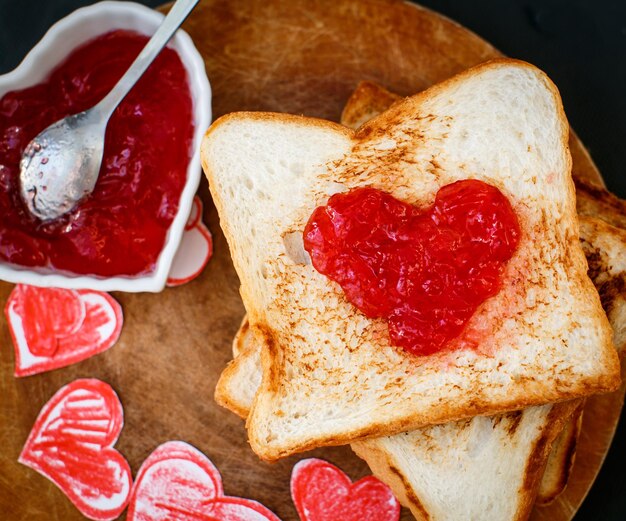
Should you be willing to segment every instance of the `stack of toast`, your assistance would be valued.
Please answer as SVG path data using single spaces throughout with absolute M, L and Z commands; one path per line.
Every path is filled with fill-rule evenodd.
M 476 67 L 411 98 L 402 99 L 368 82 L 359 86 L 342 113 L 343 126 L 303 117 L 254 113 L 231 114 L 215 122 L 202 146 L 203 165 L 241 283 L 241 293 L 247 313 L 233 345 L 234 359 L 222 373 L 215 395 L 218 402 L 246 419 L 252 449 L 262 458 L 270 461 L 315 447 L 349 443 L 418 519 L 525 519 L 535 503 L 549 502 L 564 488 L 586 395 L 617 390 L 620 381 L 618 353 L 626 342 L 626 214 L 623 202 L 599 188 L 577 179 L 577 199 L 572 181 L 567 124 L 556 87 L 533 66 L 512 60 L 499 60 Z M 428 356 L 414 356 L 390 344 L 383 322 L 363 316 L 345 297 L 337 285 L 313 269 L 302 243 L 302 231 L 310 213 L 333 194 L 362 186 L 374 186 L 412 204 L 427 206 L 441 186 L 462 179 L 479 179 L 498 187 L 510 200 L 520 221 L 523 236 L 517 251 L 506 267 L 500 292 L 483 303 L 465 327 L 456 348 Z M 466 338 L 479 348 L 463 347 Z

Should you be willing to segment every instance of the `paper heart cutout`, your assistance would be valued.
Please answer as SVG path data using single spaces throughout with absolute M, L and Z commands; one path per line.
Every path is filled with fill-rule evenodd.
M 192 207 L 187 221 L 185 225 L 185 230 L 189 230 L 199 224 L 202 218 L 203 212 L 203 203 L 201 199 L 198 195 L 195 195 L 192 203 Z
M 316 208 L 304 229 L 304 247 L 309 253 L 316 270 L 340 284 L 348 300 L 370 318 L 386 318 L 392 343 L 414 354 L 428 355 L 443 349 L 449 341 L 457 337 L 480 305 L 499 291 L 505 264 L 515 252 L 521 235 L 517 217 L 508 199 L 495 187 L 478 180 L 463 180 L 441 187 L 431 207 L 417 208 L 375 188 L 363 187 L 331 196 L 326 206 Z
M 187 443 L 176 441 L 171 441 L 158 446 L 140 467 L 132 492 L 126 521 L 281 521 L 271 511 L 256 501 L 224 495 L 220 473 L 210 460 L 202 453 Z
M 182 285 L 198 277 L 212 256 L 213 250 L 213 246 L 212 235 L 202 221 L 203 207 L 201 199 L 196 195 L 193 202 L 191 213 L 188 220 L 178 249 L 172 263 L 167 281 L 167 287 L 174 287 Z
M 80 379 L 62 387 L 44 406 L 35 423 L 20 455 L 19 462 L 39 472 L 57 485 L 86 517 L 100 521 L 113 520 L 121 514 L 128 502 L 132 481 L 130 468 L 127 461 L 117 450 L 113 449 L 123 425 L 123 413 L 122 406 L 116 394 L 108 384 L 94 379 Z
M 311 458 L 299 461 L 293 468 L 290 485 L 293 502 L 302 521 L 397 521 L 400 516 L 400 506 L 389 487 L 373 476 L 369 476 L 353 483 L 346 474 L 332 464 L 320 459 Z
M 76 363 L 108 349 L 114 345 L 120 336 L 123 323 L 122 307 L 107 293 L 89 290 L 73 290 L 17 285 L 12 292 L 5 307 L 5 311 L 13 342 L 15 354 L 15 376 L 20 377 L 36 374 Z

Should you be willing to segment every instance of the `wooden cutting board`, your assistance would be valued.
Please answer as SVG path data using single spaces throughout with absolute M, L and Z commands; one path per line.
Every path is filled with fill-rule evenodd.
M 114 294 L 124 307 L 125 323 L 120 341 L 112 350 L 69 368 L 22 379 L 13 378 L 14 357 L 6 321 L 0 318 L 0 518 L 15 520 L 73 520 L 84 519 L 56 487 L 36 473 L 16 461 L 41 406 L 63 385 L 79 377 L 97 377 L 109 383 L 118 391 L 125 409 L 125 426 L 117 446 L 128 459 L 134 472 L 157 445 L 168 440 L 180 439 L 195 445 L 212 459 L 222 473 L 226 494 L 255 498 L 276 512 L 285 521 L 298 519 L 289 496 L 289 476 L 298 456 L 271 465 L 260 462 L 248 447 L 242 421 L 216 405 L 212 397 L 217 377 L 231 356 L 231 341 L 245 312 L 238 294 L 239 284 L 204 180 L 199 191 L 205 203 L 205 218 L 215 237 L 215 255 L 200 278 L 185 286 L 153 295 Z M 500 55 L 494 48 L 474 34 L 442 16 L 407 3 L 391 0 L 326 0 L 293 2 L 289 0 L 203 0 L 184 25 L 204 57 L 214 93 L 213 106 L 215 117 L 237 110 L 283 111 L 338 120 L 345 101 L 360 79 L 371 79 L 400 94 L 413 94 L 472 65 Z M 621 408 L 622 393 L 589 399 L 576 464 L 566 493 L 552 506 L 532 513 L 535 520 L 569 521 L 590 488 L 610 444 Z M 332 461 L 356 479 L 368 474 L 367 466 L 346 447 L 317 450 L 311 454 Z M 575 136 L 571 143 L 577 174 L 601 183 L 600 175 Z M 0 302 L 5 302 L 13 286 L 0 283 Z M 413 519 L 405 510 L 402 519 Z

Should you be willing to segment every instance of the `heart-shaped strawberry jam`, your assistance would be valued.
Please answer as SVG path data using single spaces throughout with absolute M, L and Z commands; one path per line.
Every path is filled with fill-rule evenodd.
M 443 350 L 447 343 L 458 336 L 479 305 L 499 291 L 504 267 L 517 248 L 521 234 L 518 219 L 508 199 L 495 187 L 477 180 L 462 180 L 440 188 L 432 207 L 420 209 L 398 200 L 386 192 L 370 187 L 359 188 L 331 196 L 327 205 L 316 208 L 304 229 L 304 245 L 311 257 L 315 269 L 341 285 L 349 301 L 370 318 L 387 318 L 391 342 L 414 354 L 427 355 Z

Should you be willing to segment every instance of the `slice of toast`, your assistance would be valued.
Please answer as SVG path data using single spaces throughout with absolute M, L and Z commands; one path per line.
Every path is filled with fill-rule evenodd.
M 409 508 L 417 520 L 432 521 L 443 521 L 496 519 L 506 521 L 527 519 L 533 506 L 538 485 L 552 444 L 581 400 L 532 407 L 521 411 L 433 426 L 393 436 L 361 441 L 351 444 L 355 453 L 364 459 L 377 477 L 389 485 L 400 502 Z
M 411 509 L 416 518 L 437 521 L 464 519 L 481 519 L 518 520 L 527 518 L 537 494 L 537 503 L 547 504 L 564 489 L 572 463 L 582 410 L 582 400 L 576 400 L 553 406 L 547 405 L 489 418 L 480 417 L 439 426 L 430 426 L 409 433 L 352 443 L 354 451 L 366 461 L 377 476 L 390 485 L 403 505 Z M 261 344 L 244 324 L 233 343 L 234 359 L 223 372 L 216 389 L 216 401 L 245 419 L 248 414 L 261 379 Z M 593 280 L 599 290 L 621 284 L 626 279 L 626 233 L 597 219 L 582 217 L 581 222 L 581 241 L 588 256 Z M 613 310 L 611 324 L 615 331 L 616 346 L 623 353 L 626 349 L 626 343 L 620 331 L 626 321 L 623 315 L 626 311 L 625 290 L 604 292 L 603 304 L 608 311 Z M 455 487 L 447 487 L 452 475 Z
M 602 213 L 602 219 L 590 217 L 581 217 L 580 226 L 581 242 L 589 265 L 589 274 L 597 288 L 604 309 L 613 329 L 613 342 L 620 356 L 626 354 L 626 229 L 618 228 L 604 221 L 605 213 Z
M 556 87 L 539 70 L 521 62 L 502 60 L 479 66 L 398 104 L 354 133 L 330 122 L 275 114 L 231 114 L 217 121 L 206 135 L 202 149 L 203 164 L 242 285 L 242 295 L 254 332 L 263 338 L 263 380 L 247 422 L 251 445 L 260 456 L 270 460 L 320 445 L 338 444 L 481 414 L 489 414 L 616 389 L 619 383 L 618 361 L 610 341 L 611 332 L 596 293 L 586 274 L 586 264 L 580 247 L 567 148 L 567 126 Z M 523 236 L 518 251 L 507 265 L 500 292 L 481 306 L 466 327 L 457 344 L 477 343 L 479 349 L 456 349 L 437 356 L 415 357 L 389 345 L 384 322 L 363 317 L 345 298 L 339 288 L 309 266 L 297 241 L 311 212 L 334 192 L 372 184 L 411 204 L 429 205 L 440 186 L 465 178 L 481 179 L 499 187 L 509 198 L 519 217 Z

